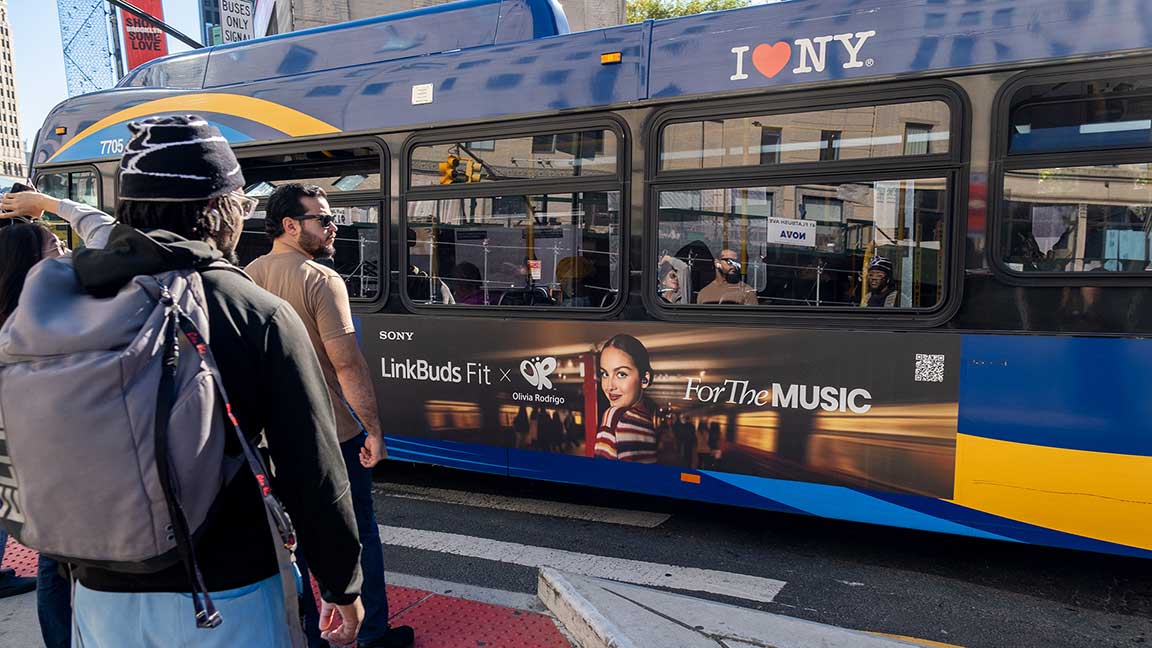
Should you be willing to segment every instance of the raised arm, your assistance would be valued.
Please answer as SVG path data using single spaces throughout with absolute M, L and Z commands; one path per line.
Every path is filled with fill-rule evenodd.
M 54 213 L 67 222 L 74 228 L 87 247 L 99 249 L 105 247 L 115 221 L 113 217 L 94 207 L 69 200 L 58 199 L 43 193 L 31 191 L 6 194 L 0 202 L 0 218 L 26 217 L 36 219 L 42 217 L 44 212 Z

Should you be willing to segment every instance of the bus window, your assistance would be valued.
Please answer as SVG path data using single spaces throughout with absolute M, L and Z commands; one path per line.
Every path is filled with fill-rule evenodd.
M 1003 224 L 1007 237 L 1004 259 L 1010 269 L 1018 271 L 1080 272 L 1088 271 L 1140 272 L 1152 269 L 1152 257 L 1149 252 L 1152 235 L 1152 166 L 1148 163 L 1110 165 L 1106 164 L 1015 170 L 1005 172 Z
M 321 263 L 328 264 L 344 278 L 350 298 L 355 301 L 373 301 L 380 295 L 382 267 L 380 217 L 382 194 L 381 156 L 378 149 L 371 147 L 352 147 L 341 149 L 322 149 L 242 157 L 240 161 L 246 183 L 244 190 L 247 195 L 261 200 L 261 204 L 245 225 L 245 235 L 241 238 L 237 251 L 242 263 L 246 264 L 271 250 L 271 242 L 265 234 L 266 199 L 277 187 L 290 182 L 319 186 L 325 192 L 338 226 L 335 254 L 332 259 L 317 259 Z
M 69 184 L 69 172 L 53 172 L 40 174 L 37 180 L 37 187 L 40 192 L 54 197 L 60 199 L 70 199 Z
M 1152 163 L 1139 160 L 1147 150 L 1146 160 L 1152 160 L 1152 80 L 1135 78 L 1075 80 L 1025 86 L 1013 94 L 1009 108 L 1007 143 L 1000 207 L 1000 259 L 1010 271 L 1025 273 L 1113 272 L 1144 272 L 1152 269 Z M 1060 154 L 1059 162 L 1030 160 L 1028 154 Z M 1118 159 L 1116 149 L 1125 149 L 1124 159 Z
M 39 191 L 57 198 L 66 199 L 98 207 L 98 187 L 99 177 L 95 171 L 84 170 L 86 171 L 54 172 L 41 174 L 37 179 L 37 187 Z
M 1014 93 L 1010 111 L 1009 154 L 1077 151 L 1124 147 L 1146 147 L 1152 144 L 1152 79 L 1085 80 L 1028 86 Z
M 491 140 L 452 142 L 418 147 L 413 151 L 410 163 L 410 187 L 531 179 L 552 179 L 593 176 L 614 176 L 617 172 L 617 142 L 615 132 L 601 129 L 552 133 Z
M 603 308 L 615 304 L 620 270 L 618 262 L 620 232 L 619 191 L 559 191 L 546 193 L 409 201 L 407 225 L 408 266 L 406 287 L 409 298 L 419 304 L 451 304 L 462 306 Z
M 98 207 L 98 175 L 94 172 L 86 171 L 84 172 L 74 172 L 70 174 L 70 191 L 71 199 L 77 202 L 89 205 L 89 206 Z
M 67 171 L 43 173 L 38 176 L 36 183 L 39 191 L 57 198 L 70 200 L 99 208 L 99 175 L 90 169 L 82 171 Z M 57 236 L 68 242 L 70 247 L 77 248 L 83 243 L 67 223 L 53 214 L 46 214 L 45 222 Z
M 356 192 L 379 192 L 381 188 L 381 163 L 378 150 L 368 147 L 343 149 L 320 150 L 242 158 L 241 162 L 246 183 L 245 194 L 259 198 L 267 196 L 281 183 L 294 182 L 320 186 L 328 195 Z
M 950 109 L 942 100 L 918 102 L 837 109 L 812 112 L 753 115 L 672 123 L 662 130 L 660 171 L 695 170 L 716 168 L 855 160 L 949 153 Z
M 947 180 L 944 176 L 908 179 L 660 191 L 658 201 L 657 298 L 670 307 L 694 304 L 770 307 L 888 307 L 926 309 L 936 307 L 943 298 L 944 259 L 947 204 Z

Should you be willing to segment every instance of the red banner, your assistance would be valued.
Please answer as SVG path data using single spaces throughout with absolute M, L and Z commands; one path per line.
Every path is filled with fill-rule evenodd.
M 129 71 L 148 61 L 168 54 L 166 35 L 158 26 L 137 16 L 121 11 L 123 30 L 123 47 Z M 162 0 L 134 0 L 132 4 L 159 20 L 163 20 Z

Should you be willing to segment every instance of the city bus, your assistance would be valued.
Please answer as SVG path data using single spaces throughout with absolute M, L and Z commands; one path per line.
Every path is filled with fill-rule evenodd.
M 1152 556 L 1152 401 L 1144 391 L 1152 355 L 1152 95 L 1152 18 L 1141 0 L 799 0 L 575 33 L 553 0 L 465 0 L 455 3 L 172 55 L 135 69 L 112 89 L 69 99 L 50 112 L 35 141 L 35 182 L 46 192 L 115 210 L 118 162 L 131 121 L 158 114 L 199 114 L 215 124 L 236 149 L 250 195 L 262 199 L 286 181 L 322 186 L 340 227 L 332 267 L 346 279 L 392 458 L 531 479 L 978 537 L 1144 557 Z M 268 251 L 262 201 L 241 243 L 242 262 Z

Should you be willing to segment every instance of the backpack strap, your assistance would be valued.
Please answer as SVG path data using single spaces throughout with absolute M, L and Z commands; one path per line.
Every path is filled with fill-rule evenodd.
M 273 538 L 278 540 L 275 545 L 285 603 L 285 613 L 293 648 L 303 648 L 304 641 L 299 622 L 296 570 L 293 557 L 297 542 L 295 530 L 287 511 L 273 493 L 268 471 L 259 453 L 243 431 L 234 413 L 223 382 L 223 378 L 209 346 L 195 323 L 173 299 L 168 288 L 161 283 L 160 301 L 168 308 L 166 332 L 166 346 L 178 350 L 176 335 L 177 329 L 184 336 L 212 375 L 215 388 L 225 407 L 225 422 L 234 432 L 239 442 L 246 463 L 256 480 Z M 199 627 L 217 627 L 222 619 L 212 603 L 197 564 L 194 551 L 190 551 L 187 562 Z M 243 272 L 227 264 L 220 264 L 218 269 L 230 269 L 247 277 Z M 160 417 L 158 408 L 158 426 L 163 420 L 165 438 L 168 416 Z M 191 539 L 184 521 L 186 546 L 191 549 Z M 176 364 L 172 363 L 171 378 L 174 386 Z M 168 374 L 167 352 L 166 348 L 165 369 Z M 174 519 L 184 514 L 179 509 Z M 172 409 L 170 402 L 165 414 Z M 161 385 L 161 399 L 165 392 Z M 167 339 L 174 341 L 168 346 Z
M 173 473 L 168 445 L 168 428 L 172 409 L 178 397 L 176 383 L 179 360 L 179 346 L 177 334 L 178 318 L 177 311 L 170 305 L 165 320 L 164 332 L 163 361 L 158 393 L 155 421 L 155 454 L 157 458 L 157 468 L 171 523 L 168 528 L 177 544 L 177 549 L 186 568 L 191 586 L 197 626 L 201 628 L 213 628 L 219 626 L 222 620 L 212 601 L 196 558 L 188 522 L 180 497 L 178 482 Z M 166 287 L 162 294 L 168 295 Z
M 253 279 L 242 269 L 221 259 L 217 259 L 205 265 L 196 268 L 196 271 L 202 274 L 209 271 L 221 270 L 230 272 L 246 279 L 250 282 L 255 283 Z

